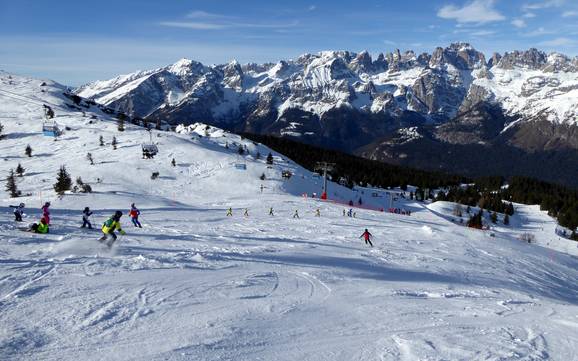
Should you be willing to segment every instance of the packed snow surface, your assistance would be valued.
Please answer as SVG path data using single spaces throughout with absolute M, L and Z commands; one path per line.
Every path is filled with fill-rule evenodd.
M 490 231 L 469 230 L 451 217 L 452 203 L 437 203 L 426 205 L 398 197 L 393 206 L 413 211 L 407 216 L 356 208 L 356 218 L 342 215 L 347 206 L 300 196 L 320 191 L 321 179 L 273 151 L 274 165 L 264 163 L 269 149 L 218 129 L 200 124 L 179 128 L 177 133 L 153 132 L 160 153 L 153 159 L 141 159 L 141 143 L 148 143 L 148 132 L 130 125 L 121 133 L 113 120 L 91 108 L 86 114 L 68 109 L 60 87 L 53 82 L 42 88 L 37 80 L 0 75 L 1 88 L 21 96 L 0 97 L 5 138 L 0 141 L 3 176 L 19 162 L 27 170 L 17 185 L 26 196 L 12 200 L 3 192 L 0 201 L 0 358 L 4 360 L 475 360 L 578 360 L 578 262 L 574 243 L 556 238 L 554 221 L 534 207 L 519 205 L 510 226 L 496 226 Z M 25 223 L 39 220 L 41 203 L 52 201 L 51 234 L 41 235 L 20 231 L 12 219 L 10 204 L 27 203 Z M 362 200 L 369 208 L 390 207 L 386 191 L 350 190 L 330 183 L 329 197 L 341 202 Z M 67 194 L 59 199 L 51 188 L 60 165 L 93 186 L 93 194 Z M 122 223 L 126 232 L 110 250 L 98 242 L 100 224 L 117 209 L 124 211 Z M 40 133 L 41 103 L 53 103 L 59 125 L 69 127 L 57 141 Z M 141 208 L 143 228 L 134 228 L 125 215 L 131 202 Z M 90 205 L 96 230 L 80 230 L 81 210 Z M 538 244 L 529 244 L 518 240 L 520 233 L 534 232 Z M 374 236 L 372 249 L 359 238 L 366 227 Z M 26 143 L 34 148 L 31 159 L 23 155 Z M 294 173 L 288 181 L 281 178 L 283 169 Z M 85 153 L 92 152 L 96 165 L 89 165 Z M 110 146 L 112 135 L 118 137 L 118 150 Z M 99 146 L 99 135 L 104 137 L 106 146 Z M 159 172 L 159 178 L 151 180 L 151 172 Z M 247 148 L 240 156 L 238 146 Z M 234 215 L 225 216 L 230 206 Z

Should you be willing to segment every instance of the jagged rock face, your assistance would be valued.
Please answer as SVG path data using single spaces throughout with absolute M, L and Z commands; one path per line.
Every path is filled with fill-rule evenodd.
M 572 127 L 578 123 L 578 58 L 571 59 L 557 52 L 548 55 L 535 49 L 498 54 L 494 53 L 486 63 L 485 56 L 466 43 L 456 43 L 444 48 L 436 48 L 432 54 L 396 50 L 373 58 L 368 52 L 328 51 L 317 54 L 305 54 L 294 60 L 282 60 L 277 63 L 240 65 L 236 62 L 222 65 L 208 66 L 184 59 L 168 67 L 136 73 L 86 85 L 77 90 L 77 94 L 97 101 L 135 116 L 147 117 L 153 120 L 161 119 L 172 124 L 203 122 L 230 129 L 294 137 L 306 142 L 354 152 L 364 148 L 362 154 L 392 162 L 391 156 L 380 156 L 379 149 L 385 149 L 383 154 L 397 154 L 395 147 L 411 148 L 408 143 L 435 144 L 436 149 L 445 146 L 495 145 L 498 139 L 509 147 L 535 152 L 538 147 L 578 147 L 578 141 L 572 140 L 578 133 L 570 132 L 569 141 L 537 142 L 536 138 L 552 136 L 553 132 L 532 133 L 526 130 L 513 133 L 508 129 L 523 129 L 522 124 L 541 120 L 557 126 Z M 380 139 L 388 139 L 386 149 L 379 144 Z M 404 153 L 407 161 L 412 159 L 412 154 Z M 509 137 L 515 137 L 515 142 L 508 143 Z M 407 136 L 423 133 L 423 137 Z M 366 147 L 376 147 L 376 152 Z
M 492 56 L 488 62 L 487 66 L 490 68 L 499 64 L 499 63 L 502 58 L 501 54 L 495 52 L 495 53 L 492 54 Z
M 466 93 L 465 89 L 451 82 L 451 80 L 444 76 L 445 73 L 436 69 L 429 69 L 424 71 L 416 82 L 411 88 L 413 96 L 410 102 L 411 108 L 421 113 L 426 113 L 433 116 L 437 119 L 442 119 L 448 115 L 452 115 L 462 102 Z
M 471 70 L 482 65 L 486 65 L 485 56 L 481 53 L 475 50 L 470 44 L 464 43 L 459 43 L 451 45 L 445 49 L 440 47 L 436 48 L 429 63 L 429 67 L 439 67 L 443 65 L 450 64 L 460 70 Z
M 548 58 L 546 54 L 534 48 L 532 48 L 526 51 L 516 51 L 509 53 L 505 53 L 499 62 L 498 67 L 505 69 L 513 69 L 514 67 L 518 67 L 527 69 L 536 70 L 542 69 L 542 68 L 547 62 Z

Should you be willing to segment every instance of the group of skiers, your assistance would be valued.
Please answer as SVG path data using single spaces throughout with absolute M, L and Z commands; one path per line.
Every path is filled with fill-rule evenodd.
M 102 243 L 106 242 L 107 247 L 111 247 L 117 239 L 116 231 L 122 235 L 126 234 L 120 225 L 120 220 L 123 214 L 122 211 L 117 211 L 103 223 L 101 230 L 103 234 L 99 241 Z M 28 230 L 35 233 L 44 234 L 49 233 L 50 217 L 50 202 L 46 202 L 41 208 L 42 212 L 42 216 L 39 222 L 31 224 Z M 143 228 L 139 220 L 140 211 L 132 202 L 129 214 L 129 216 L 134 227 Z M 82 223 L 81 228 L 93 229 L 90 218 L 93 213 L 88 206 L 82 212 Z M 16 222 L 22 222 L 24 213 L 25 204 L 21 202 L 18 206 L 9 206 L 15 210 L 13 212 Z M 359 238 L 364 238 L 365 243 L 373 247 L 371 240 L 373 236 L 366 228 L 363 234 Z M 315 209 L 315 217 L 321 217 L 320 208 Z M 233 216 L 233 210 L 230 206 L 227 211 L 227 216 Z M 249 217 L 248 209 L 244 208 L 244 217 Z M 293 218 L 300 218 L 297 210 L 294 211 Z M 269 216 L 274 216 L 273 206 L 269 210 Z M 348 215 L 351 217 L 352 210 L 350 208 Z
M 120 219 L 123 214 L 121 211 L 116 211 L 110 218 L 106 220 L 101 228 L 103 235 L 98 241 L 102 242 L 106 241 L 109 237 L 113 238 L 106 244 L 110 247 L 118 239 L 114 231 L 118 231 L 121 235 L 125 234 L 120 225 Z M 41 234 L 49 233 L 50 217 L 50 202 L 46 202 L 41 208 L 42 212 L 42 216 L 39 222 L 31 224 L 27 230 L 28 231 Z M 88 206 L 82 212 L 82 223 L 81 228 L 93 229 L 92 223 L 90 219 L 93 213 Z M 132 202 L 129 215 L 134 226 L 142 229 L 142 225 L 139 220 L 140 211 Z M 9 207 L 14 208 L 13 214 L 16 222 L 22 222 L 23 220 L 25 205 L 23 202 L 18 205 Z
M 233 211 L 232 207 L 227 208 L 226 216 L 228 217 L 232 217 L 233 215 Z M 320 217 L 321 213 L 319 208 L 318 207 L 315 211 L 315 217 Z M 297 208 L 293 214 L 293 218 L 300 218 L 299 214 Z M 270 216 L 274 216 L 274 212 L 273 207 L 270 207 L 268 215 Z M 249 213 L 247 208 L 245 208 L 243 213 L 244 217 L 248 217 Z
M 366 228 L 363 234 L 358 238 L 364 238 L 365 243 L 373 247 L 371 240 L 373 236 Z M 356 212 L 353 211 L 353 209 L 350 209 L 346 212 L 345 208 L 343 211 L 343 216 L 346 216 L 356 218 Z M 226 212 L 226 217 L 233 217 L 233 208 L 229 207 Z M 297 208 L 293 214 L 293 218 L 300 219 L 300 217 Z M 320 217 L 321 213 L 319 207 L 315 211 L 315 217 Z M 269 207 L 269 215 L 274 217 L 274 212 L 273 207 Z M 244 216 L 247 217 L 249 216 L 248 210 L 246 207 L 244 210 Z
M 42 212 L 42 216 L 38 223 L 31 224 L 28 230 L 35 233 L 39 233 L 44 234 L 49 233 L 50 217 L 50 202 L 46 202 L 41 208 Z M 22 222 L 23 220 L 25 205 L 24 203 L 20 203 L 19 205 L 15 206 L 10 205 L 11 208 L 14 208 L 13 214 L 16 222 Z

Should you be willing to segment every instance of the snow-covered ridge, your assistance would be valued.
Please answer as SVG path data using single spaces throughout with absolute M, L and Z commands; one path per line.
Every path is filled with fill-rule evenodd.
M 108 81 L 100 81 L 83 86 L 76 90 L 78 94 L 105 104 L 119 107 L 128 113 L 141 116 L 150 115 L 169 118 L 175 122 L 203 120 L 222 123 L 233 122 L 248 108 L 256 108 L 255 113 L 244 116 L 259 117 L 277 113 L 277 120 L 288 109 L 300 109 L 322 117 L 329 110 L 346 107 L 364 112 L 389 114 L 394 116 L 406 110 L 413 111 L 438 122 L 453 118 L 462 104 L 472 102 L 468 97 L 472 85 L 482 87 L 488 93 L 484 100 L 491 101 L 501 106 L 507 115 L 518 115 L 531 119 L 539 114 L 556 123 L 576 123 L 578 76 L 578 58 L 572 59 L 560 53 L 546 54 L 535 49 L 493 55 L 489 60 L 469 44 L 457 43 L 444 48 L 438 48 L 431 54 L 416 55 L 413 51 L 379 54 L 374 60 L 368 52 L 326 51 L 315 54 L 305 54 L 294 60 L 284 60 L 274 64 L 251 64 L 241 65 L 234 61 L 228 64 L 207 67 L 195 61 L 184 59 L 163 68 L 121 76 Z M 173 94 L 180 94 L 177 102 Z

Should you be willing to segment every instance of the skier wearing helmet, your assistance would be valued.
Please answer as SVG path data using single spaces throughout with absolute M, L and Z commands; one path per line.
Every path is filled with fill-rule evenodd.
M 103 242 L 107 240 L 109 235 L 113 238 L 107 242 L 107 246 L 110 248 L 117 239 L 115 232 L 117 229 L 121 235 L 127 234 L 122 229 L 120 223 L 120 219 L 122 216 L 122 212 L 117 210 L 113 216 L 112 216 L 103 224 L 102 228 L 103 236 L 98 241 Z
M 15 219 L 16 222 L 21 222 L 23 221 L 23 217 L 25 205 L 24 203 L 20 203 L 18 206 L 14 206 L 10 205 L 11 208 L 15 208 L 13 212 Z
M 48 225 L 50 224 L 50 213 L 49 208 L 51 204 L 50 202 L 46 202 L 41 208 L 42 212 L 43 212 L 42 216 L 45 220 Z
M 137 227 L 142 228 L 142 226 L 138 219 L 138 218 L 140 214 L 140 210 L 136 207 L 134 203 L 131 204 L 131 208 L 129 214 L 129 215 L 134 226 Z

